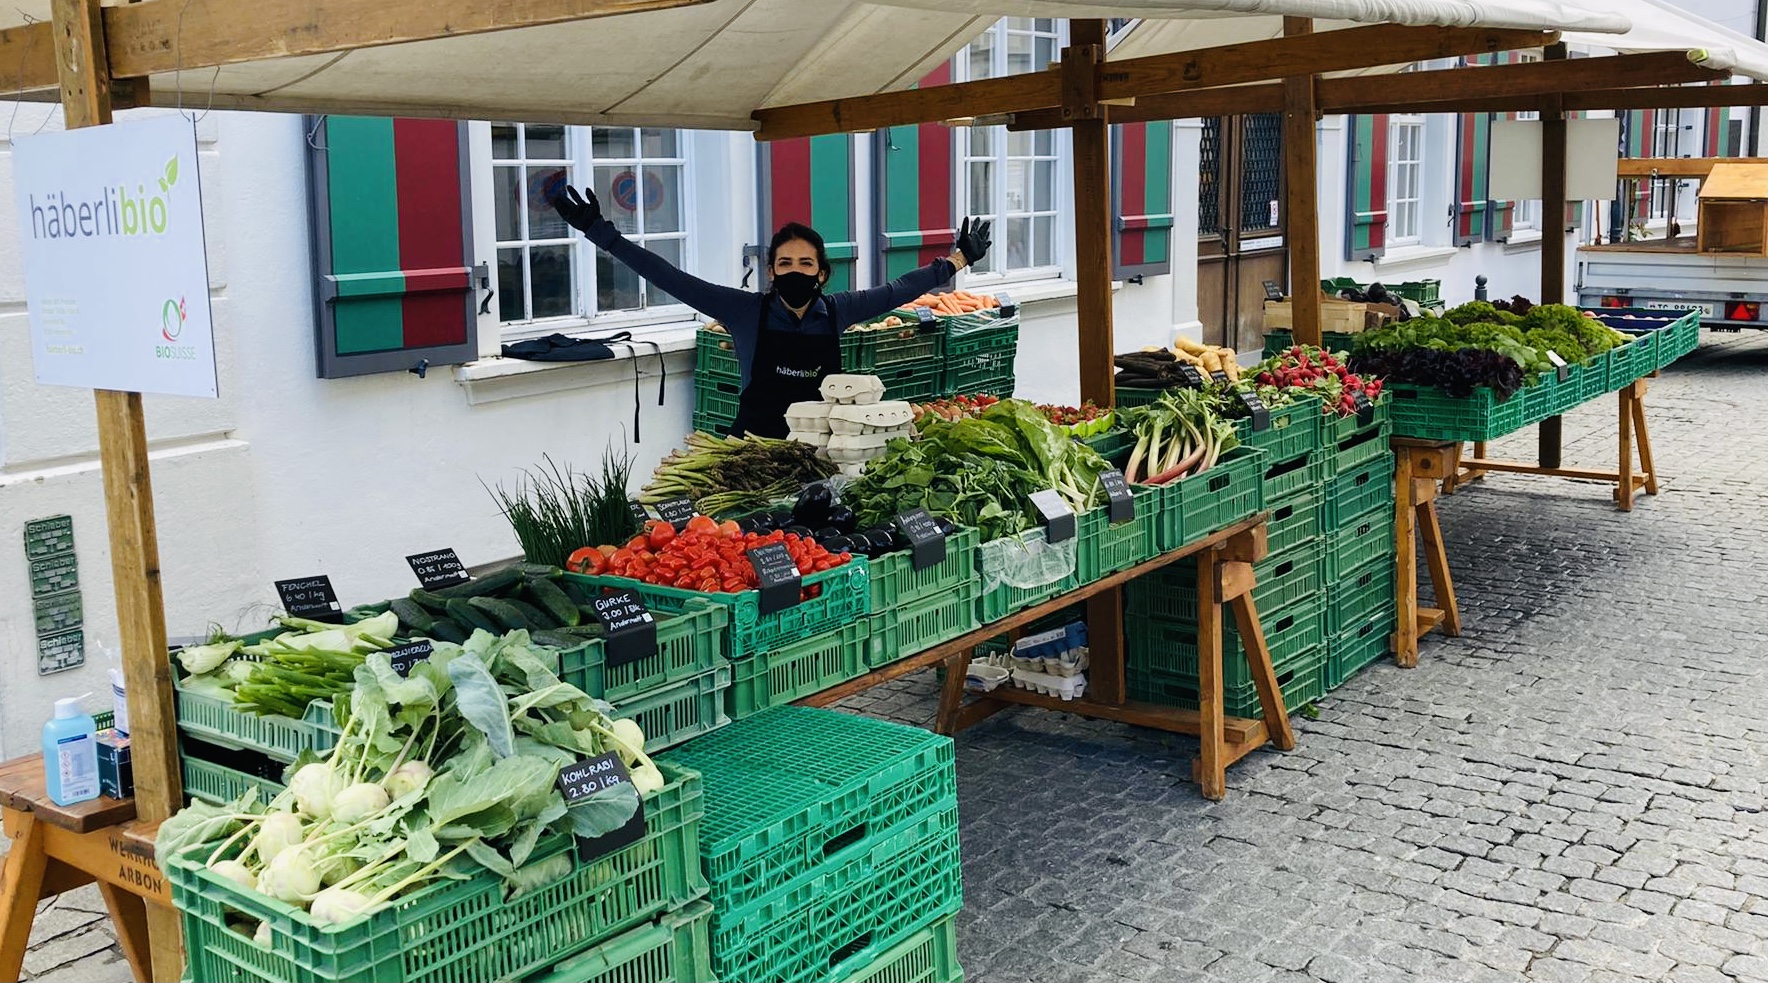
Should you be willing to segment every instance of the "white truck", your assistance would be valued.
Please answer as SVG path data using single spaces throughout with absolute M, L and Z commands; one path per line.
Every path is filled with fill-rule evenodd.
M 1698 234 L 1581 246 L 1577 249 L 1575 287 L 1582 307 L 1700 310 L 1703 328 L 1735 331 L 1743 328 L 1768 329 L 1768 204 L 1768 161 L 1711 159 L 1623 160 L 1623 176 L 1702 177 Z

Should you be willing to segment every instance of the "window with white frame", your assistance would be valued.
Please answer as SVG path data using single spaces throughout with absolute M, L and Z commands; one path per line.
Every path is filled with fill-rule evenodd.
M 1536 229 L 1540 227 L 1541 202 L 1537 199 L 1514 201 L 1512 211 L 1512 230 L 1521 230 Z M 1537 121 L 1541 118 L 1539 111 L 1524 111 L 1515 113 L 1514 119 L 1521 121 Z M 1517 61 L 1522 63 L 1537 62 L 1542 59 L 1538 52 L 1518 52 Z
M 1004 126 L 971 127 L 959 141 L 957 182 L 960 214 L 994 220 L 994 247 L 972 272 L 1019 278 L 1058 276 L 1062 261 L 1058 202 L 1060 159 L 1059 136 L 1055 131 L 1009 132 Z M 1054 18 L 1004 18 L 973 41 L 957 59 L 959 81 L 983 79 L 1043 70 L 1055 61 L 1061 45 L 1062 23 Z
M 1388 245 L 1415 245 L 1421 243 L 1422 168 L 1424 147 L 1425 123 L 1421 116 L 1395 116 L 1390 122 L 1388 193 Z
M 1680 149 L 1682 126 L 1681 109 L 1659 109 L 1654 116 L 1653 132 L 1649 134 L 1651 149 L 1650 156 L 1657 158 L 1674 158 L 1680 156 Z M 1654 178 L 1650 180 L 1649 215 L 1655 219 L 1667 218 L 1671 212 L 1672 202 L 1681 189 L 1681 183 L 1673 178 Z
M 561 219 L 547 201 L 551 191 L 565 183 L 593 186 L 603 214 L 628 238 L 680 267 L 687 261 L 686 161 L 682 135 L 676 130 L 496 123 L 491 126 L 491 170 L 494 201 L 499 320 L 508 327 L 557 318 L 589 318 L 617 312 L 640 312 L 677 303 L 582 238 Z

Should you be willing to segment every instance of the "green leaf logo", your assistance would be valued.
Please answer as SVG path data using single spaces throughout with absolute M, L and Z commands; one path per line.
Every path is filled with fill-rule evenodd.
M 162 187 L 167 189 L 176 184 L 178 173 L 178 158 L 175 156 L 166 163 L 164 179 L 162 181 Z

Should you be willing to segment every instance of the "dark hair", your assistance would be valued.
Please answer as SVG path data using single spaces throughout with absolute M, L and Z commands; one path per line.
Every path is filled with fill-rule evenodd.
M 770 241 L 767 256 L 767 264 L 770 275 L 775 263 L 778 250 L 786 243 L 795 240 L 801 240 L 811 245 L 820 268 L 821 275 L 826 279 L 831 272 L 830 262 L 827 255 L 824 238 L 813 228 L 798 222 L 789 222 L 779 228 Z

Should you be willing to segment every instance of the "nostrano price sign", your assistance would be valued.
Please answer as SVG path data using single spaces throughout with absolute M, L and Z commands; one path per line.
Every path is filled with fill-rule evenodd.
M 12 154 L 36 380 L 41 384 L 206 397 L 218 394 L 194 123 L 180 114 L 149 120 L 92 127 L 19 139 Z

